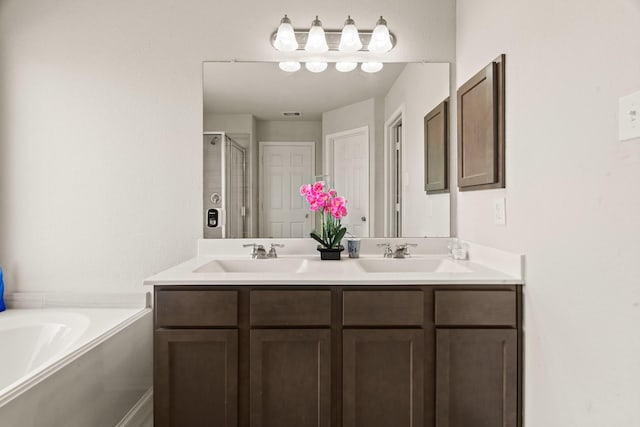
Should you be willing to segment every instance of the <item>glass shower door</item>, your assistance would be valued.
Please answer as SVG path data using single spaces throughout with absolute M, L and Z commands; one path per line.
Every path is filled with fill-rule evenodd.
M 246 149 L 223 132 L 206 132 L 204 136 L 204 183 L 203 187 L 204 225 L 204 238 L 240 238 L 247 237 L 247 226 L 246 207 L 248 187 L 247 182 Z M 210 215 L 213 210 L 218 222 L 210 220 Z
M 225 191 L 223 197 L 225 201 L 226 220 L 225 227 L 225 237 L 232 238 L 242 238 L 247 237 L 246 230 L 246 195 L 247 191 L 246 180 L 246 154 L 245 149 L 232 139 L 227 137 L 225 145 L 225 178 Z

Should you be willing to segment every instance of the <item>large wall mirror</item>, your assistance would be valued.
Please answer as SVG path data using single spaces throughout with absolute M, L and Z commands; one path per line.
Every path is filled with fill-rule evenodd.
M 203 70 L 204 129 L 203 134 L 203 234 L 205 238 L 308 237 L 317 221 L 298 192 L 301 184 L 324 180 L 347 199 L 349 214 L 342 220 L 352 234 L 361 237 L 448 237 L 450 233 L 450 198 L 448 193 L 426 194 L 424 187 L 424 116 L 449 96 L 449 63 L 387 63 L 379 73 L 368 74 L 359 69 L 346 73 L 337 72 L 332 64 L 323 73 L 312 73 L 303 69 L 292 74 L 280 70 L 276 62 L 204 62 Z

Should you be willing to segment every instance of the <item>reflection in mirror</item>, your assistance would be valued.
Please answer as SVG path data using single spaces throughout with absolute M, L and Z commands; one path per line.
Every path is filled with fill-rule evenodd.
M 340 73 L 333 67 L 319 74 L 302 71 L 290 73 L 279 70 L 277 63 L 237 62 L 206 62 L 203 67 L 204 87 L 203 178 L 204 238 L 308 237 L 318 221 L 298 192 L 301 184 L 324 180 L 347 199 L 349 213 L 342 221 L 350 233 L 358 237 L 448 237 L 450 232 L 450 198 L 448 193 L 426 194 L 424 187 L 424 116 L 447 97 L 449 92 L 449 63 L 387 63 L 379 73 L 367 74 L 358 69 L 348 73 Z

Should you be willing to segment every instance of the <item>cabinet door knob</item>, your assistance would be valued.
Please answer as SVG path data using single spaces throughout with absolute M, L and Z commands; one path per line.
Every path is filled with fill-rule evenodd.
M 361 219 L 363 222 L 366 222 L 367 218 L 366 220 L 366 216 L 362 216 Z

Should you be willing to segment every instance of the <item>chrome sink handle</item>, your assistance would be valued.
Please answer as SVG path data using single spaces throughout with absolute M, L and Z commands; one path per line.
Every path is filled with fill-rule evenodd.
M 278 256 L 276 250 L 276 248 L 281 248 L 286 246 L 283 244 L 271 243 L 271 246 L 268 254 L 267 255 L 268 258 L 277 258 Z
M 252 259 L 265 259 L 267 258 L 267 254 L 266 250 L 263 245 L 259 245 L 255 243 L 251 243 L 249 244 L 244 244 L 241 246 L 246 247 L 252 247 L 253 249 L 251 255 Z
M 408 243 L 404 242 L 406 243 L 396 245 L 396 248 L 393 254 L 394 259 L 395 258 L 405 258 L 411 256 L 411 255 L 408 251 L 408 247 L 415 247 L 419 246 L 416 244 Z
M 391 248 L 391 244 L 389 243 L 381 243 L 376 245 L 378 247 L 382 247 L 384 248 L 384 252 L 383 257 L 385 258 L 389 258 L 393 257 L 393 252 Z

